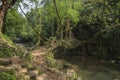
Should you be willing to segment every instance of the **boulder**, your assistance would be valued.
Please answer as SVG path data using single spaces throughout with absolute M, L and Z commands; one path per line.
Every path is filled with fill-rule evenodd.
M 39 71 L 37 70 L 30 70 L 29 69 L 28 74 L 31 78 L 34 78 L 38 76 Z

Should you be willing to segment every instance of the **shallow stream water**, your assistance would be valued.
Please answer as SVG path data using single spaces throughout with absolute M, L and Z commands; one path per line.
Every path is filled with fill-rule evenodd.
M 113 63 L 109 61 L 102 61 L 95 59 L 91 57 L 86 57 L 74 56 L 75 57 L 71 57 L 64 59 L 66 62 L 71 64 L 76 72 L 77 72 L 78 76 L 82 79 L 80 80 L 120 80 L 120 64 Z

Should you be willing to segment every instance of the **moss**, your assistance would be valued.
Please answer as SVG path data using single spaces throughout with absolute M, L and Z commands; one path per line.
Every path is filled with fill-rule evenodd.
M 29 70 L 33 70 L 37 69 L 36 65 L 35 67 L 31 62 L 26 62 L 21 66 L 28 69 Z
M 5 35 L 4 36 L 1 32 L 0 34 L 0 38 L 3 39 L 3 40 L 8 42 L 8 44 L 13 45 L 15 44 L 10 40 L 10 38 Z
M 0 57 L 9 57 L 13 56 L 13 50 L 8 48 L 0 48 Z
M 52 67 L 52 68 L 56 66 L 56 59 L 55 61 L 53 53 L 48 53 L 46 57 L 46 60 L 47 66 Z
M 1 32 L 0 34 L 0 57 L 11 57 L 15 55 L 20 56 L 22 56 L 23 52 L 24 54 L 23 50 L 17 48 L 14 44 L 7 36 L 2 34 Z
M 32 53 L 29 53 L 25 56 L 24 61 L 32 62 L 33 58 L 34 57 L 30 54 Z
M 62 61 L 56 60 L 54 57 L 54 53 L 50 52 L 46 55 L 46 63 L 48 67 L 53 68 L 59 69 L 63 67 Z
M 17 80 L 15 76 L 5 72 L 0 71 L 0 80 Z
M 10 57 L 14 55 L 14 48 L 15 48 L 11 40 L 6 36 L 1 33 L 0 34 L 0 57 Z

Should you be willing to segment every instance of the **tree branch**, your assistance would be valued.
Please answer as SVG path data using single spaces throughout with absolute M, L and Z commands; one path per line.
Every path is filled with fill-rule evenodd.
M 61 19 L 59 13 L 56 2 L 56 0 L 53 0 L 54 5 L 56 12 L 57 15 L 59 20 L 59 25 L 61 23 Z
M 30 17 L 31 16 L 27 15 L 26 14 L 21 7 L 21 5 L 19 3 L 18 5 L 23 14 L 26 18 L 29 23 L 31 28 L 35 34 L 39 37 L 40 37 L 44 40 L 48 40 L 47 41 L 49 40 L 43 36 L 41 35 L 43 34 L 41 34 L 32 27 L 33 26 L 35 25 L 32 23 L 31 24 Z

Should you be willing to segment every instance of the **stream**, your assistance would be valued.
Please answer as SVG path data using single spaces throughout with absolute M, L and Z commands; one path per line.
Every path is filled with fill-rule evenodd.
M 82 79 L 80 80 L 120 80 L 120 64 L 113 63 L 105 61 L 101 61 L 94 58 L 88 57 L 72 56 L 74 57 L 66 58 L 65 60 L 66 62 L 71 64 L 76 72 L 77 72 L 78 76 Z

